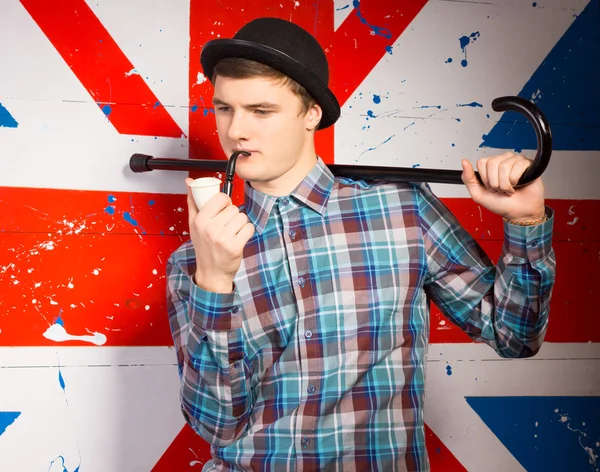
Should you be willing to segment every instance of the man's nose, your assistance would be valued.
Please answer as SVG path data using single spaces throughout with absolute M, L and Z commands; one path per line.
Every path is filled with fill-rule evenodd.
M 245 140 L 249 139 L 249 128 L 250 126 L 248 114 L 243 111 L 237 111 L 233 113 L 228 132 L 229 138 L 235 141 Z

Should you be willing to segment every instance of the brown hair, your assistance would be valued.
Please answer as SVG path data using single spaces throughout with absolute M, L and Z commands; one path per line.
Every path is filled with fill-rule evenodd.
M 277 70 L 267 65 L 251 60 L 243 58 L 224 58 L 218 62 L 214 68 L 213 76 L 210 81 L 214 83 L 215 79 L 219 76 L 236 79 L 241 79 L 257 77 L 264 77 L 279 80 L 283 86 L 289 86 L 290 90 L 300 99 L 303 113 L 307 113 L 316 101 L 308 91 L 304 87 L 294 80 Z

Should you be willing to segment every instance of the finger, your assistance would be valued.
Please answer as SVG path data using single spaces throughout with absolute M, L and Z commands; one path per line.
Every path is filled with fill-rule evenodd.
M 209 219 L 214 218 L 222 212 L 226 208 L 232 205 L 232 202 L 230 197 L 224 193 L 220 192 L 212 196 L 206 203 L 203 207 L 201 211 L 204 216 Z
M 210 219 L 210 225 L 217 229 L 222 233 L 224 229 L 230 222 L 233 219 L 239 214 L 239 210 L 236 206 L 231 204 L 225 208 L 217 215 Z
M 512 167 L 509 178 L 513 187 L 517 184 L 521 177 L 527 169 L 531 166 L 532 163 L 533 162 L 526 158 L 523 158 L 516 162 L 514 166 Z
M 499 176 L 498 171 L 500 162 L 500 158 L 494 157 L 496 158 L 490 158 L 486 163 L 486 174 L 488 182 L 488 189 L 495 192 L 499 191 Z
M 510 195 L 515 194 L 514 185 L 510 178 L 512 170 L 518 163 L 520 160 L 518 156 L 506 159 L 501 162 L 498 168 L 498 185 L 501 190 L 507 194 Z
M 479 160 L 478 160 L 476 165 L 483 185 L 485 187 L 489 190 L 490 188 L 488 179 L 487 174 L 487 170 L 486 166 L 489 159 L 490 158 L 483 158 Z
M 248 223 L 248 218 L 246 214 L 238 212 L 225 226 L 222 234 L 227 237 L 232 237 L 236 236 L 239 231 Z
M 473 166 L 468 160 L 464 159 L 461 162 L 463 170 L 461 177 L 463 182 L 467 188 L 472 197 L 476 197 L 482 191 L 484 187 L 478 179 L 476 175 Z
M 255 233 L 255 228 L 253 224 L 249 222 L 243 226 L 234 238 L 235 242 L 240 245 L 245 245 Z

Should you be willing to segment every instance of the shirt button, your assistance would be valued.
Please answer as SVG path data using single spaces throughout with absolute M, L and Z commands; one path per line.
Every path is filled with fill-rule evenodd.
M 305 278 L 301 276 L 298 280 L 298 284 L 303 288 L 305 286 L 306 280 Z
M 238 361 L 237 360 L 234 364 L 234 368 L 237 369 L 240 367 L 240 362 Z
M 295 239 L 296 235 L 297 234 L 295 230 L 291 230 L 289 233 L 289 235 L 291 239 Z
M 536 239 L 532 240 L 531 245 L 533 247 L 537 247 L 538 243 L 538 241 L 539 240 Z
M 309 439 L 305 437 L 305 438 L 302 439 L 301 443 L 304 448 L 306 448 L 309 444 Z
M 307 391 L 309 394 L 313 394 L 315 391 L 316 390 L 314 385 L 311 384 L 308 388 Z
M 308 330 L 306 332 L 305 330 L 305 334 L 304 332 L 306 338 L 309 339 L 311 338 L 313 334 L 312 331 Z
M 281 201 L 281 205 L 283 206 L 287 206 L 289 203 L 289 199 L 287 198 L 283 198 Z
M 234 306 L 231 311 L 234 315 L 235 314 L 239 311 L 239 308 L 236 306 Z

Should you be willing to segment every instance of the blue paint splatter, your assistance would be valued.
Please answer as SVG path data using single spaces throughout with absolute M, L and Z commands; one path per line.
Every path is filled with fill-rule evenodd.
M 195 104 L 191 107 L 191 112 L 196 112 L 198 108 L 198 106 L 199 105 Z
M 372 110 L 368 110 L 367 113 L 368 117 L 372 118 L 376 118 L 376 115 L 374 115 Z
M 454 60 L 450 57 L 444 62 L 447 63 L 452 63 L 453 61 Z
M 422 109 L 431 108 L 436 108 L 441 109 L 441 106 L 440 105 L 436 106 L 425 106 L 417 107 Z
M 112 110 L 111 106 L 109 105 L 105 105 L 101 108 L 103 112 L 106 116 L 109 116 L 111 114 Z
M 486 114 L 486 118 L 488 118 L 489 120 L 490 116 L 489 114 L 488 114 Z
M 373 97 L 373 101 L 375 104 L 379 104 L 381 102 L 381 98 L 380 95 L 374 94 Z
M 156 202 L 153 200 L 149 200 L 148 203 L 148 205 L 153 206 Z
M 337 8 L 336 10 L 338 11 L 343 10 L 349 8 L 350 5 L 348 4 L 343 7 Z
M 115 207 L 113 206 L 107 206 L 104 210 L 106 213 L 110 215 L 114 215 L 115 213 Z
M 128 212 L 124 212 L 123 217 L 124 220 L 134 226 L 138 226 L 138 224 L 136 220 L 132 218 L 131 214 Z
M 452 375 L 452 369 L 450 365 L 449 365 L 447 366 L 446 367 L 446 372 L 448 376 Z
M 111 203 L 112 203 L 116 202 L 117 198 L 111 194 L 109 194 L 107 198 L 108 198 L 108 202 Z
M 600 439 L 600 397 L 596 396 L 523 396 L 495 397 L 486 396 L 482 397 L 464 397 L 468 404 L 520 463 L 523 468 L 529 472 L 564 471 L 584 471 L 595 470 L 597 466 L 592 467 Z
M 412 168 L 420 167 L 420 164 L 414 164 L 413 163 Z
M 385 51 L 391 55 L 393 55 L 393 47 L 388 45 L 385 49 L 387 50 Z
M 21 412 L 4 412 L 0 411 L 0 437 L 4 433 L 9 426 L 21 415 Z
M 454 119 L 458 122 L 461 122 L 461 119 L 460 118 L 456 118 Z
M 377 35 L 379 35 L 389 39 L 393 37 L 389 29 L 369 24 L 367 20 L 362 16 L 360 9 L 360 0 L 353 0 L 353 6 L 356 11 L 356 14 L 361 22 L 366 25 Z
M 537 6 L 537 2 L 533 2 L 532 5 L 534 8 Z
M 483 105 L 477 102 L 470 102 L 472 103 L 462 104 L 457 104 L 458 107 L 483 107 Z
M 465 56 L 465 57 L 461 62 L 462 67 L 466 67 L 468 63 L 467 62 L 467 55 L 466 48 L 470 43 L 475 41 L 480 37 L 480 33 L 478 32 L 474 32 L 467 36 L 463 36 L 459 38 L 460 46 Z
M 61 465 L 63 469 L 62 472 L 69 472 L 67 468 L 65 466 L 65 460 L 63 456 L 58 456 L 57 458 L 52 461 L 51 462 L 49 468 L 50 470 L 55 462 L 59 459 L 61 459 L 62 462 Z
M 58 380 L 59 378 L 59 383 L 64 392 L 66 393 L 65 387 L 66 387 L 61 371 L 59 366 L 59 373 Z
M 18 123 L 3 105 L 0 102 L 0 127 L 5 127 L 16 128 L 18 127 Z
M 411 123 L 404 128 L 403 130 L 405 130 L 410 127 L 414 125 L 416 123 L 414 122 Z
M 455 147 L 455 143 L 452 143 L 452 147 Z
M 162 105 L 161 104 L 158 100 L 154 105 L 153 109 L 154 107 L 154 109 Z
M 62 310 L 61 308 L 58 317 L 54 320 L 54 324 L 57 324 L 64 327 L 64 321 L 61 317 Z
M 600 151 L 600 68 L 600 63 L 597 59 L 600 53 L 600 29 L 598 25 L 600 6 L 600 0 L 591 0 L 535 71 L 518 95 L 528 100 L 537 98 L 537 104 L 543 111 L 552 129 L 554 150 L 577 151 Z M 514 112 L 506 112 L 490 132 L 488 139 L 482 146 L 505 149 L 519 148 L 524 149 L 537 149 L 537 140 L 533 129 L 522 115 Z
M 384 141 L 378 145 L 374 147 L 369 148 L 361 153 L 357 159 L 358 160 L 361 156 L 367 152 L 375 150 L 382 145 L 390 141 L 396 135 L 392 135 Z

